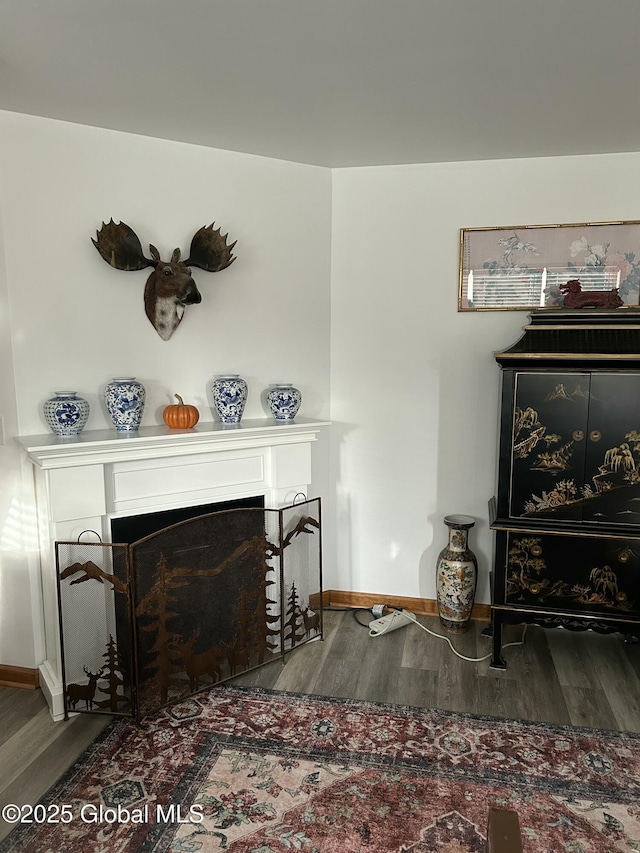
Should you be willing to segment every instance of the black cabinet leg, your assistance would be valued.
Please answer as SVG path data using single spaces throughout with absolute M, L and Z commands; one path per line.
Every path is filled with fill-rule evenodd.
M 507 666 L 502 654 L 502 629 L 503 625 L 501 617 L 495 610 L 492 616 L 493 642 L 493 655 L 490 662 L 490 668 L 497 669 L 506 670 Z

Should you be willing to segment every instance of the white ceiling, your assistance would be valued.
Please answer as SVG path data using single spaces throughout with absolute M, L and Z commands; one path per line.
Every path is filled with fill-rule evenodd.
M 100 0 L 0 0 L 0 109 L 312 164 L 336 167 L 640 151 L 640 0 Z

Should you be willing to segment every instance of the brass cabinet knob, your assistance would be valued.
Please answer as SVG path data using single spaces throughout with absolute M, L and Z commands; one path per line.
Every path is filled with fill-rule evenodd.
M 590 441 L 597 442 L 602 438 L 602 433 L 598 430 L 592 430 L 589 434 Z

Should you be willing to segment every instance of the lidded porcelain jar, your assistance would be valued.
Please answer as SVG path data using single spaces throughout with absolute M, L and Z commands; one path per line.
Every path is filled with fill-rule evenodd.
M 237 374 L 224 374 L 215 378 L 211 385 L 211 391 L 216 413 L 223 424 L 235 424 L 241 421 L 248 395 L 248 387 L 246 381 Z
M 53 397 L 44 402 L 43 409 L 45 419 L 54 434 L 60 436 L 74 436 L 79 434 L 85 426 L 89 416 L 90 408 L 88 401 L 78 396 L 76 391 L 55 391 Z
M 145 387 L 133 377 L 116 377 L 109 382 L 105 389 L 105 402 L 115 428 L 117 432 L 133 432 L 138 430 L 141 422 L 146 396 Z
M 302 400 L 302 393 L 290 383 L 280 383 L 272 386 L 267 393 L 267 400 L 271 411 L 274 418 L 279 421 L 290 421 L 294 419 L 299 410 Z

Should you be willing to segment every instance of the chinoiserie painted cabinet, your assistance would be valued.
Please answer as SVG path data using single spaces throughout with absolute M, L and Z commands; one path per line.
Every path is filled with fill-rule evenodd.
M 520 340 L 509 349 L 494 354 L 502 369 L 502 398 L 497 493 L 490 505 L 495 541 L 492 578 L 493 667 L 505 668 L 501 652 L 503 623 L 532 623 L 550 627 L 621 632 L 628 636 L 640 636 L 640 309 L 605 310 L 534 310 Z

